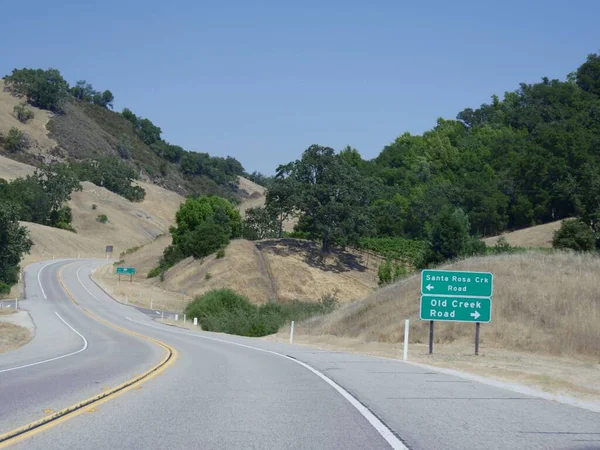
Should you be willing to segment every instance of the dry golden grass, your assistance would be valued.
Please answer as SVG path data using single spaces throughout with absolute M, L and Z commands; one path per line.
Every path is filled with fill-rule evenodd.
M 113 257 L 117 258 L 121 252 L 133 247 L 150 243 L 158 236 L 167 233 L 169 226 L 173 223 L 175 214 L 183 198 L 177 194 L 157 186 L 145 183 L 140 183 L 147 192 L 146 199 L 139 203 L 133 203 L 105 189 L 88 182 L 83 182 L 83 191 L 74 193 L 69 204 L 73 211 L 73 225 L 78 233 L 74 233 L 31 223 L 22 223 L 29 229 L 34 245 L 31 254 L 26 256 L 22 265 L 45 259 L 71 257 L 104 257 L 105 245 L 114 245 Z M 103 224 L 95 220 L 99 214 L 107 214 L 108 223 Z M 93 210 L 94 203 L 98 207 Z
M 183 292 L 192 297 L 216 288 L 229 288 L 248 296 L 254 302 L 260 304 L 272 299 L 285 302 L 292 300 L 317 301 L 325 295 L 336 293 L 340 302 L 347 302 L 365 296 L 377 287 L 377 267 L 373 264 L 367 266 L 360 255 L 347 252 L 336 251 L 324 262 L 320 262 L 320 252 L 317 244 L 309 242 L 289 239 L 252 242 L 244 240 L 235 240 L 227 247 L 224 258 L 217 260 L 213 254 L 201 261 L 190 258 L 180 262 L 166 273 L 164 283 L 155 278 L 154 285 L 173 292 Z M 207 280 L 206 273 L 211 274 Z
M 511 246 L 525 247 L 550 248 L 552 247 L 552 240 L 554 232 L 559 229 L 563 221 L 561 220 L 550 223 L 536 226 L 503 234 L 503 235 L 487 238 L 482 240 L 489 246 L 494 246 L 501 237 L 504 237 Z
M 142 276 L 138 276 L 134 277 L 134 281 L 130 282 L 128 276 L 122 276 L 119 283 L 118 277 L 115 273 L 115 268 L 111 263 L 96 270 L 92 277 L 101 286 L 113 297 L 123 303 L 131 304 L 148 308 L 176 312 L 182 312 L 190 301 L 192 301 L 192 297 L 181 293 L 168 291 L 160 288 L 152 284 L 154 280 L 149 280 Z
M 4 80 L 0 80 L 0 133 L 6 133 L 10 128 L 14 127 L 26 133 L 32 146 L 26 152 L 38 155 L 42 155 L 51 159 L 50 151 L 57 145 L 56 141 L 49 138 L 46 125 L 52 116 L 50 112 L 28 105 L 28 108 L 34 112 L 34 118 L 23 124 L 13 115 L 13 107 L 23 102 L 23 99 L 14 96 L 5 89 Z
M 33 173 L 34 171 L 34 167 L 12 160 L 3 156 L 0 156 L 0 178 L 10 181 L 16 178 L 20 177 L 24 177 Z
M 592 255 L 580 255 L 569 253 L 531 253 L 474 258 L 458 262 L 449 266 L 454 270 L 488 271 L 494 273 L 494 298 L 491 324 L 483 324 L 481 328 L 481 343 L 488 347 L 545 354 L 587 358 L 596 362 L 600 361 L 600 295 L 596 274 L 600 273 L 600 258 Z M 428 323 L 419 320 L 420 276 L 416 275 L 383 289 L 366 298 L 344 306 L 328 316 L 319 317 L 298 325 L 297 332 L 315 335 L 331 335 L 357 339 L 364 342 L 384 342 L 395 343 L 403 341 L 403 319 L 411 319 L 411 343 L 426 343 L 428 338 Z M 475 326 L 468 324 L 438 322 L 435 327 L 435 342 L 444 343 L 472 340 Z
M 10 323 L 0 322 L 0 353 L 16 349 L 24 345 L 30 341 L 32 337 L 30 331 L 25 328 Z

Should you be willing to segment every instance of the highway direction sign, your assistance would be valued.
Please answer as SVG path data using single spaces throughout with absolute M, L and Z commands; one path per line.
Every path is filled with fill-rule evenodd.
M 420 319 L 430 321 L 479 322 L 491 322 L 491 314 L 492 302 L 491 298 L 475 298 L 436 296 L 421 295 L 420 315 Z
M 133 275 L 136 273 L 136 269 L 132 267 L 126 267 L 128 268 L 122 267 L 117 267 L 116 272 L 117 274 L 122 275 Z
M 449 296 L 488 297 L 492 297 L 493 279 L 493 274 L 485 272 L 465 272 L 434 270 L 423 270 L 421 278 L 421 293 L 424 295 Z

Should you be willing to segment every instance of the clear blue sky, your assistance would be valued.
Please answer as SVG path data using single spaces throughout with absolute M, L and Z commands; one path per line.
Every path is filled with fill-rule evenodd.
M 2 9 L 0 75 L 5 75 L 15 67 L 58 68 L 70 83 L 83 78 L 100 90 L 109 89 L 115 94 L 115 110 L 127 107 L 161 127 L 165 139 L 186 149 L 237 157 L 247 169 L 271 173 L 277 165 L 297 158 L 313 142 L 337 148 L 352 144 L 366 158 L 372 158 L 404 131 L 418 134 L 432 127 L 438 117 L 453 118 L 465 107 L 477 107 L 493 95 L 516 89 L 519 82 L 535 82 L 543 76 L 562 79 L 584 61 L 587 54 L 600 49 L 600 1 L 404 1 L 400 0 L 348 1 L 225 0 L 219 1 L 43 1 L 35 0 L 26 2 L 4 2 Z

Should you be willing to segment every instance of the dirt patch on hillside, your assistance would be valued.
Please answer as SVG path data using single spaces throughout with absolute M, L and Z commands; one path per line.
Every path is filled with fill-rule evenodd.
M 499 236 L 491 237 L 482 240 L 489 246 L 494 246 L 501 237 L 504 237 L 511 246 L 541 248 L 551 248 L 553 235 L 561 226 L 562 220 L 550 223 L 536 226 L 503 234 Z

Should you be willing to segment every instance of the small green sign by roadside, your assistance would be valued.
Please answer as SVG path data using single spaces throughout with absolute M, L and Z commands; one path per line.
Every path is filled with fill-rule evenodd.
M 421 280 L 421 293 L 424 295 L 433 295 L 481 297 L 491 297 L 493 285 L 493 274 L 485 272 L 464 272 L 437 270 L 423 270 Z
M 116 273 L 119 275 L 133 275 L 136 273 L 136 269 L 132 267 L 126 267 L 128 268 L 122 267 L 117 267 L 116 269 Z
M 492 303 L 491 298 L 475 298 L 453 297 L 431 296 L 421 295 L 420 320 L 426 320 L 462 322 L 482 322 L 489 323 L 491 320 L 491 311 Z

